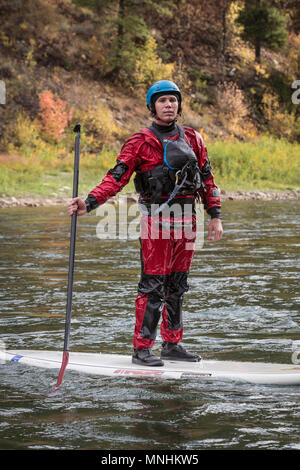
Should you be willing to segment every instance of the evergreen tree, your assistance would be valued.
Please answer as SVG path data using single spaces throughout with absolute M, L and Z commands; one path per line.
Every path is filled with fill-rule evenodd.
M 155 0 L 72 0 L 74 4 L 90 8 L 98 14 L 108 26 L 111 46 L 108 55 L 108 75 L 112 78 L 122 82 L 130 81 L 133 72 L 135 68 L 136 58 L 141 55 L 146 44 L 151 36 L 148 24 L 149 17 L 155 18 L 158 14 L 161 17 L 170 17 L 176 0 L 161 0 L 158 2 Z
M 163 17 L 168 17 L 172 16 L 172 6 L 174 2 L 171 0 L 163 0 L 159 2 L 152 0 L 118 0 L 118 15 L 110 20 L 117 26 L 117 33 L 113 43 L 112 53 L 110 57 L 112 68 L 111 75 L 118 77 L 121 81 L 130 77 L 135 67 L 136 59 L 145 46 L 151 35 L 147 22 L 148 16 L 155 16 L 159 15 Z
M 277 8 L 269 6 L 266 2 L 261 2 L 261 0 L 255 0 L 255 6 L 253 0 L 247 0 L 244 8 L 240 13 L 236 21 L 245 28 L 244 29 L 241 36 L 244 40 L 249 41 L 255 48 L 255 54 L 256 62 L 260 62 L 261 51 L 261 47 L 265 47 L 274 50 L 286 44 L 288 34 L 287 27 L 287 19 Z

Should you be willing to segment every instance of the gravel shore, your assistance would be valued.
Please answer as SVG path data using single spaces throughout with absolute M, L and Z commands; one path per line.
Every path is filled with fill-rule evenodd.
M 300 189 L 298 190 L 292 190 L 278 191 L 274 190 L 264 191 L 233 191 L 221 190 L 221 201 L 248 200 L 263 200 L 267 201 L 276 200 L 293 200 L 300 199 Z M 32 207 L 53 206 L 59 205 L 66 206 L 70 200 L 70 197 L 48 196 L 43 196 L 33 195 L 24 197 L 4 196 L 0 197 L 0 208 L 24 206 Z M 134 192 L 133 194 L 121 194 L 114 197 L 112 201 L 116 203 L 124 197 L 130 198 L 131 201 L 137 201 L 137 196 Z

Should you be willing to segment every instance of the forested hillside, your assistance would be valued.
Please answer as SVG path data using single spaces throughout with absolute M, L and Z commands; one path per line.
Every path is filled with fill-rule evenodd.
M 79 121 L 83 126 L 81 167 L 88 187 L 97 167 L 98 178 L 112 165 L 123 142 L 130 134 L 151 122 L 145 104 L 145 92 L 154 81 L 165 78 L 174 80 L 182 90 L 184 102 L 183 114 L 180 123 L 192 126 L 202 133 L 213 156 L 216 172 L 223 186 L 233 188 L 235 184 L 274 188 L 299 187 L 300 109 L 299 105 L 300 71 L 300 3 L 296 0 L 160 0 L 9 0 L 0 0 L 1 19 L 0 42 L 0 78 L 6 89 L 6 102 L 1 105 L 1 155 L 0 160 L 2 193 L 18 192 L 21 185 L 29 191 L 51 192 L 64 183 L 63 173 L 68 173 L 72 166 L 73 139 L 72 126 Z

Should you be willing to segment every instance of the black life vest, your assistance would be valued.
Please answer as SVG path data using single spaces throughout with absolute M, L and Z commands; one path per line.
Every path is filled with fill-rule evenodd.
M 141 173 L 137 173 L 134 179 L 135 188 L 142 198 L 151 199 L 151 202 L 160 202 L 161 196 L 169 196 L 169 201 L 176 195 L 196 195 L 202 184 L 201 175 L 199 170 L 197 158 L 191 146 L 185 140 L 184 130 L 182 126 L 176 125 L 179 132 L 179 136 L 177 140 L 170 140 L 152 126 L 148 128 L 161 142 L 163 150 L 163 164 L 158 166 L 151 170 Z

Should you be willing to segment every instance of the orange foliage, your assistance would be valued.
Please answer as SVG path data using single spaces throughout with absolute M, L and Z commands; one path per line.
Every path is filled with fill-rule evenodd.
M 41 118 L 43 129 L 46 135 L 55 139 L 58 141 L 62 138 L 64 131 L 72 117 L 73 112 L 73 108 L 67 109 L 67 103 L 59 98 L 55 99 L 53 94 L 50 90 L 46 90 L 39 95 L 39 103 L 41 112 L 38 114 Z

